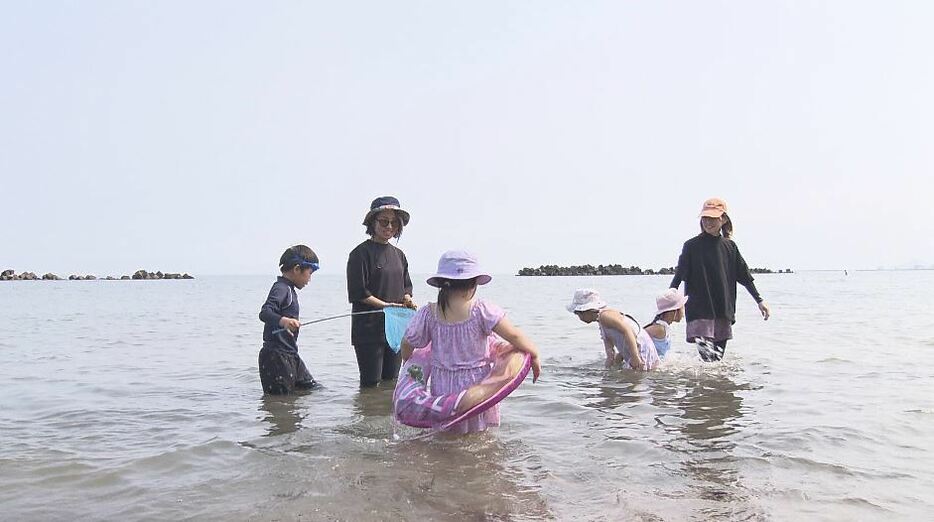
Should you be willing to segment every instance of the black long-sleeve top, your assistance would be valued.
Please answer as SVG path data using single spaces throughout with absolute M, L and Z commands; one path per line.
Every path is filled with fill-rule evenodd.
M 405 294 L 412 295 L 413 286 L 409 274 L 407 260 L 402 250 L 388 243 L 366 240 L 350 252 L 347 265 L 347 280 L 348 298 L 354 312 L 374 310 L 378 309 L 362 302 L 366 297 L 373 296 L 387 302 L 401 303 Z M 353 345 L 386 343 L 385 335 L 384 314 L 375 313 L 352 316 L 351 341 Z
M 275 334 L 271 332 L 283 328 L 278 324 L 282 317 L 287 317 L 298 319 L 300 310 L 297 294 L 293 283 L 286 278 L 280 276 L 272 286 L 265 302 L 262 306 L 258 318 L 264 323 L 263 340 L 263 348 L 283 350 L 292 353 L 297 353 L 298 349 L 297 344 L 298 331 L 292 334 L 286 331 Z
M 677 288 L 681 282 L 685 281 L 685 293 L 689 298 L 685 306 L 685 314 L 688 321 L 699 319 L 729 319 L 731 323 L 735 323 L 736 283 L 744 286 L 757 303 L 763 300 L 755 286 L 749 269 L 737 246 L 732 240 L 703 233 L 685 242 L 678 263 L 676 272 L 670 284 L 670 288 Z

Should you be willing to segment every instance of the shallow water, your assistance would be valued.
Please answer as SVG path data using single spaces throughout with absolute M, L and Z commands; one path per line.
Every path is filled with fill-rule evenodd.
M 503 427 L 467 437 L 422 436 L 421 431 L 394 424 L 389 417 L 391 389 L 359 390 L 347 319 L 311 325 L 301 335 L 302 356 L 325 389 L 289 398 L 263 398 L 255 364 L 262 328 L 256 316 L 273 277 L 205 277 L 190 281 L 9 282 L 0 284 L 0 520 L 116 519 L 389 520 L 704 520 L 716 517 L 735 519 L 916 519 L 934 516 L 934 318 L 927 297 L 934 292 L 934 272 L 815 272 L 758 276 L 757 283 L 773 308 L 773 318 L 763 323 L 748 295 L 740 295 L 737 326 L 724 363 L 704 365 L 683 339 L 683 323 L 675 326 L 674 353 L 658 372 L 605 371 L 597 327 L 581 323 L 562 308 L 577 286 L 599 287 L 612 305 L 648 322 L 655 294 L 667 286 L 667 277 L 538 278 L 498 277 L 480 293 L 508 310 L 511 318 L 536 341 L 544 354 L 542 379 L 533 385 L 530 379 L 503 403 Z M 305 320 L 347 311 L 343 278 L 317 275 L 300 295 Z M 426 285 L 415 289 L 420 303 L 432 294 Z

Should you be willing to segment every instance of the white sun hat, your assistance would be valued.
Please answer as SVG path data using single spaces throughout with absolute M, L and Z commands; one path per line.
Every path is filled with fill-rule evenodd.
M 578 289 L 575 292 L 571 303 L 567 307 L 568 311 L 573 313 L 591 310 L 600 310 L 606 307 L 607 303 L 602 299 L 597 291 L 593 289 Z

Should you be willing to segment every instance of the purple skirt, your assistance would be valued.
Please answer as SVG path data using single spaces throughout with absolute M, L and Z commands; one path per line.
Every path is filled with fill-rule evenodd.
M 689 343 L 694 342 L 695 339 L 700 338 L 716 341 L 720 341 L 732 339 L 732 324 L 730 320 L 726 319 L 697 319 L 686 322 L 686 339 Z

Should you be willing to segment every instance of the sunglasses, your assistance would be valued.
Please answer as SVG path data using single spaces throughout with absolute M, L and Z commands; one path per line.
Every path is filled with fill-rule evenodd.
M 392 219 L 376 218 L 376 222 L 380 225 L 387 228 L 391 226 L 399 228 L 400 224 L 400 221 L 396 219 Z

